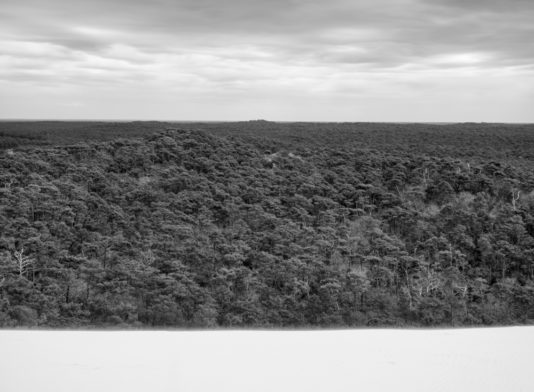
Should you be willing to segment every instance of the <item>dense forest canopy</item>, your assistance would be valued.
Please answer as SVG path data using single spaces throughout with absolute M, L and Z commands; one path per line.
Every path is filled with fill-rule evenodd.
M 256 121 L 236 123 L 208 123 L 0 122 L 0 326 L 86 327 L 101 326 L 135 327 L 306 327 L 475 325 L 530 323 L 534 318 L 534 126 L 493 124 L 422 124 L 278 123 Z

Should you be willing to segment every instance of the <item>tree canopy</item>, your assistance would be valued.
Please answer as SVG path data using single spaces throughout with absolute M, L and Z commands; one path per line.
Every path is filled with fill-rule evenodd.
M 197 127 L 147 131 L 145 136 L 131 135 L 66 144 L 48 142 L 15 144 L 11 150 L 0 151 L 0 325 L 4 327 L 25 326 L 60 327 L 300 327 L 483 325 L 530 323 L 534 317 L 534 178 L 528 148 L 531 138 L 523 128 L 510 136 L 490 125 L 465 125 L 434 134 L 422 125 L 391 127 L 350 131 L 349 125 L 311 125 L 281 124 L 259 121 L 248 124 Z M 486 147 L 498 140 L 499 131 L 508 142 L 501 153 L 489 153 Z M 437 134 L 438 142 L 425 144 L 425 138 Z M 470 135 L 472 144 L 465 144 L 465 135 Z

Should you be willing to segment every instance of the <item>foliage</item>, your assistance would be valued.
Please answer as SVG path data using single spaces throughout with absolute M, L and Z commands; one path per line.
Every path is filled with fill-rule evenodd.
M 96 132 L 89 138 L 93 123 L 73 127 L 84 131 L 77 144 L 56 143 L 53 129 L 37 143 L 20 144 L 0 154 L 0 326 L 88 327 L 93 326 L 148 327 L 295 327 L 473 325 L 529 323 L 534 317 L 534 181 L 528 148 L 532 136 L 519 126 L 510 135 L 493 125 L 462 124 L 436 132 L 438 125 L 408 124 L 280 124 L 258 121 L 249 123 L 199 124 L 204 130 L 174 129 L 156 131 L 163 124 L 135 123 L 146 135 L 125 132 L 119 123 L 117 133 Z M 494 154 L 481 147 L 512 136 L 519 138 Z M 116 125 L 96 124 L 103 129 Z M 425 142 L 435 135 L 438 142 Z

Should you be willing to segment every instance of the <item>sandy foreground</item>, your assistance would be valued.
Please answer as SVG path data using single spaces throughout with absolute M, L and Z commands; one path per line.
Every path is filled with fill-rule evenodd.
M 67 392 L 208 391 L 224 392 L 255 391 L 326 391 L 423 391 L 428 392 L 451 391 L 457 392 L 534 391 L 534 327 L 511 327 L 507 328 L 428 330 L 354 330 L 332 331 L 230 331 L 205 332 L 161 331 L 112 332 L 94 331 L 0 331 L 0 392 Z

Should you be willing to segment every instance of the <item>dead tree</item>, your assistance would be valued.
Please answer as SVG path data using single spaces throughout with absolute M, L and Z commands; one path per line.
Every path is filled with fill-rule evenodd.
M 423 172 L 423 183 L 425 187 L 428 186 L 429 178 L 430 180 L 429 172 L 428 168 L 425 168 Z
M 513 190 L 512 193 L 512 202 L 513 210 L 516 211 L 516 202 L 519 200 L 520 196 L 520 192 L 518 189 L 517 191 Z
M 429 267 L 423 268 L 423 270 L 425 274 L 424 279 L 424 287 L 427 295 L 430 294 L 441 287 L 442 285 L 441 276 Z
M 11 189 L 11 185 L 12 185 L 14 181 L 12 178 L 8 180 L 5 180 L 3 184 L 3 188 L 6 190 L 10 190 Z
M 468 290 L 468 286 L 465 284 L 453 283 L 452 286 L 453 291 L 456 292 L 460 293 L 461 297 L 464 298 L 465 298 Z
M 16 263 L 20 278 L 21 277 L 22 277 L 29 267 L 31 265 L 34 263 L 34 259 L 30 257 L 23 254 L 24 253 L 24 249 L 22 247 L 20 251 L 14 251 L 15 263 Z

